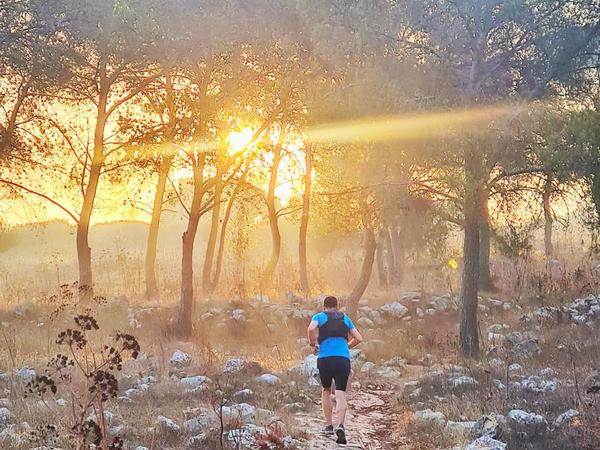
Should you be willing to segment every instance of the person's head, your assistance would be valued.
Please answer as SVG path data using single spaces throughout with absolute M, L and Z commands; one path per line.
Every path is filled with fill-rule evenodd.
M 338 307 L 338 300 L 336 297 L 332 296 L 327 296 L 324 300 L 324 308 L 327 309 L 337 309 Z

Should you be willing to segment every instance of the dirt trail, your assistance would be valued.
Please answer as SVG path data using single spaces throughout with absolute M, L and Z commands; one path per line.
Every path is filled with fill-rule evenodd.
M 398 440 L 394 433 L 396 429 L 396 417 L 394 413 L 394 397 L 406 382 L 416 378 L 422 373 L 422 366 L 407 366 L 407 370 L 401 379 L 393 380 L 368 380 L 354 381 L 348 396 L 349 409 L 346 420 L 348 444 L 344 446 L 335 443 L 335 438 L 330 436 L 324 436 L 320 433 L 324 425 L 319 409 L 312 414 L 298 415 L 299 424 L 310 437 L 298 447 L 304 450 L 320 450 L 341 448 L 369 450 L 384 449 L 398 449 Z

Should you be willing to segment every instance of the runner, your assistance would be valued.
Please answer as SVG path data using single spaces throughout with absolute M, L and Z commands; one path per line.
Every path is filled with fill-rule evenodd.
M 324 301 L 324 311 L 313 316 L 307 331 L 309 342 L 318 356 L 317 363 L 322 385 L 322 407 L 326 426 L 323 431 L 327 434 L 336 434 L 337 438 L 336 442 L 340 444 L 346 444 L 346 437 L 344 423 L 347 409 L 346 390 L 351 370 L 351 358 L 349 350 L 362 342 L 363 338 L 348 316 L 338 310 L 338 298 L 329 295 Z M 336 409 L 335 413 L 336 424 L 334 428 L 333 421 L 332 380 L 334 384 Z

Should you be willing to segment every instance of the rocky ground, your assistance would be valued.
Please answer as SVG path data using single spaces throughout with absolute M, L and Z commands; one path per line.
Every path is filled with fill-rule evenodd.
M 350 448 L 375 449 L 430 449 L 594 448 L 600 437 L 600 401 L 599 349 L 600 300 L 594 296 L 575 299 L 562 305 L 527 306 L 513 301 L 482 297 L 480 309 L 484 358 L 476 363 L 456 359 L 457 300 L 451 295 L 427 295 L 409 291 L 392 300 L 362 300 L 356 323 L 368 340 L 354 354 L 354 374 L 349 395 L 351 410 L 347 423 Z M 105 426 L 108 434 L 123 440 L 120 448 L 137 449 L 285 448 L 324 449 L 337 447 L 329 437 L 320 436 L 319 389 L 315 357 L 310 354 L 303 332 L 317 305 L 291 295 L 279 302 L 264 296 L 241 302 L 205 305 L 198 313 L 197 337 L 189 342 L 180 342 L 170 337 L 172 310 L 155 305 L 129 306 L 125 299 L 114 299 L 97 306 L 98 344 L 119 328 L 138 337 L 141 349 L 134 359 L 123 361 L 114 395 L 107 400 L 103 414 L 88 409 L 90 419 Z M 75 387 L 58 384 L 56 392 L 30 393 L 28 387 L 46 373 L 50 357 L 61 349 L 53 337 L 72 322 L 72 308 L 53 309 L 35 304 L 21 304 L 2 315 L 2 334 L 5 345 L 0 382 L 0 448 L 72 448 L 73 393 L 81 392 L 75 375 L 71 380 Z

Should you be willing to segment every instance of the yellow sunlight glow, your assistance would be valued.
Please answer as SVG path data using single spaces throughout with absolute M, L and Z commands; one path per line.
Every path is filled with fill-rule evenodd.
M 315 143 L 326 143 L 331 142 L 344 143 L 377 142 L 431 138 L 440 137 L 457 130 L 464 131 L 483 132 L 493 120 L 517 115 L 523 111 L 524 105 L 497 105 L 495 106 L 421 114 L 373 117 L 356 120 L 319 125 L 306 130 L 305 135 L 308 141 Z
M 243 150 L 252 142 L 255 132 L 250 127 L 246 127 L 239 131 L 234 131 L 230 133 L 227 138 L 228 150 L 229 154 L 232 155 L 237 153 Z

